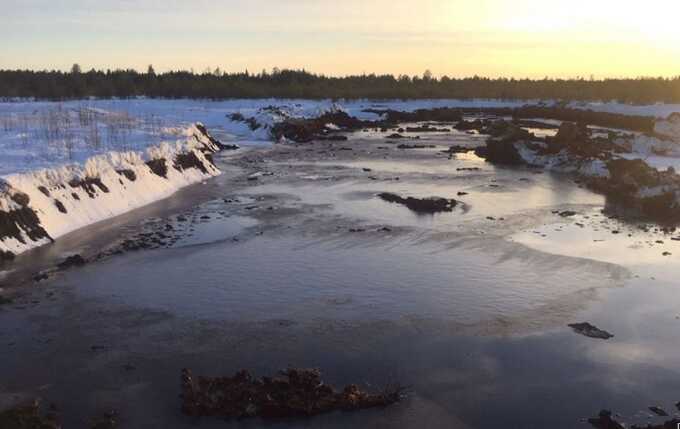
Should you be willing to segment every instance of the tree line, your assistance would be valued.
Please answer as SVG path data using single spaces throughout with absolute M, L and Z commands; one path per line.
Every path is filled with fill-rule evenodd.
M 252 74 L 248 72 L 224 73 L 218 69 L 209 72 L 171 71 L 157 74 L 151 65 L 145 73 L 132 70 L 92 70 L 85 72 L 75 63 L 70 71 L 0 70 L 0 98 L 27 98 L 61 100 L 91 97 L 104 98 L 118 97 L 123 98 L 142 96 L 161 98 L 194 98 L 217 99 L 240 98 L 290 98 L 377 99 L 472 98 L 538 100 L 617 101 L 631 103 L 680 102 L 680 76 L 671 78 L 596 79 L 524 79 L 475 77 L 463 78 L 435 77 L 428 71 L 421 76 L 402 76 L 369 74 L 341 77 L 334 77 L 311 73 L 304 70 L 274 70 Z

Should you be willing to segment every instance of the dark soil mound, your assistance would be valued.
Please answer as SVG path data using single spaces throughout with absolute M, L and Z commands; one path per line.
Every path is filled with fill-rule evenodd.
M 278 377 L 253 378 L 249 372 L 243 370 L 238 372 L 232 377 L 194 377 L 190 370 L 184 369 L 181 376 L 182 382 L 182 411 L 188 416 L 209 416 L 233 418 L 242 418 L 249 417 L 276 418 L 300 416 L 311 416 L 338 410 L 350 411 L 374 407 L 382 407 L 398 402 L 401 396 L 402 389 L 398 387 L 392 388 L 376 394 L 368 394 L 355 385 L 350 385 L 339 391 L 321 381 L 320 371 L 311 369 L 290 369 L 280 372 Z

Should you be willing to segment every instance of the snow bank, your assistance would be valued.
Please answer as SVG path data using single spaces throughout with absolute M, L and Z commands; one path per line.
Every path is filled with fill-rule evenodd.
M 143 152 L 114 152 L 89 158 L 83 165 L 71 165 L 25 173 L 10 175 L 0 178 L 0 252 L 7 257 L 47 243 L 65 234 L 90 224 L 113 217 L 169 196 L 181 188 L 220 174 L 212 159 L 212 155 L 221 149 L 220 143 L 210 136 L 203 125 L 195 124 L 184 131 L 184 140 L 150 147 Z

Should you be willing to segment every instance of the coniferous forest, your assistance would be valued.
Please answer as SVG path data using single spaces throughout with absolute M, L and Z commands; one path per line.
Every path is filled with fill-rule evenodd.
M 334 77 L 315 74 L 302 70 L 275 70 L 256 73 L 225 73 L 217 69 L 211 72 L 195 73 L 187 71 L 155 72 L 151 65 L 145 73 L 134 70 L 83 70 L 75 63 L 70 72 L 56 71 L 0 70 L 0 98 L 28 98 L 58 100 L 91 97 L 104 98 L 117 97 L 124 98 L 140 96 L 163 98 L 197 98 L 216 99 L 239 98 L 306 98 L 310 99 L 331 98 L 355 99 L 359 98 L 378 99 L 461 98 L 572 100 L 583 101 L 617 101 L 631 103 L 680 102 L 680 77 L 669 78 L 603 79 L 522 79 L 473 77 L 463 78 L 435 77 L 428 71 L 421 76 L 365 75 Z

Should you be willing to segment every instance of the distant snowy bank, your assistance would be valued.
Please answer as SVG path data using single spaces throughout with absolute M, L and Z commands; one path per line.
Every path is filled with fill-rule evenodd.
M 0 258 L 8 259 L 27 250 L 43 245 L 74 230 L 121 214 L 167 197 L 182 188 L 220 174 L 211 156 L 222 149 L 222 145 L 210 135 L 202 124 L 197 123 L 184 130 L 184 140 L 173 143 L 163 143 L 149 147 L 144 151 L 112 152 L 90 158 L 82 165 L 76 164 L 5 176 L 0 179 Z

